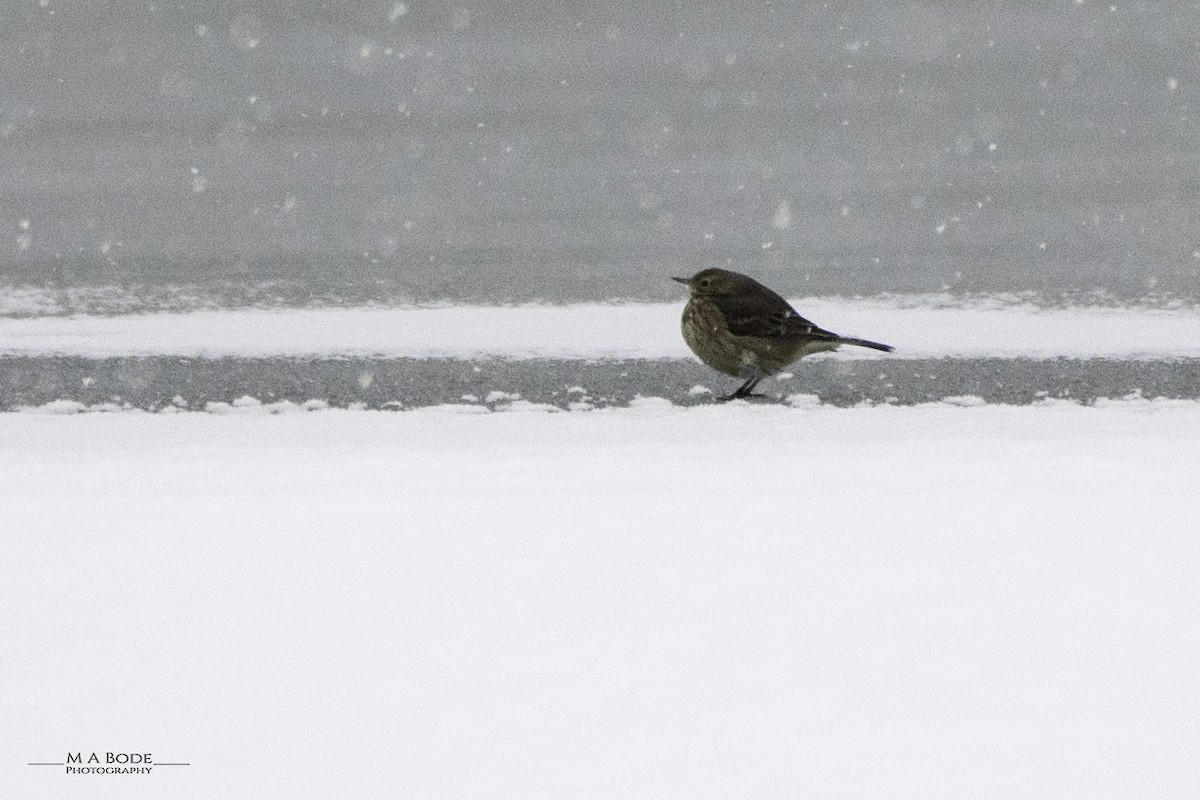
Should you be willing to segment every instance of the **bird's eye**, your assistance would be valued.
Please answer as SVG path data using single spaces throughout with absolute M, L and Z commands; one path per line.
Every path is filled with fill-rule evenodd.
M 710 279 L 705 278 L 700 281 L 700 287 L 703 288 L 707 288 L 710 284 Z

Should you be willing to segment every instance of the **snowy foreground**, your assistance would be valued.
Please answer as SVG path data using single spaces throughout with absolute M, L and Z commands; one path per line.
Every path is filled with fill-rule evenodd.
M 0 483 L 4 488 L 5 557 L 0 562 L 0 701 L 1 784 L 12 798 L 410 797 L 415 798 L 1191 798 L 1200 784 L 1200 576 L 1199 403 L 1152 401 L 1097 402 L 1097 406 L 800 408 L 735 404 L 686 410 L 648 399 L 626 409 L 584 413 L 474 414 L 439 407 L 403 414 L 339 411 L 286 415 L 0 415 Z M 122 750 L 191 766 L 155 767 L 151 775 L 74 775 L 25 763 L 63 760 L 67 752 Z
M 0 318 L 0 355 L 146 356 L 249 357 L 328 355 L 404 357 L 615 358 L 691 358 L 678 332 L 683 300 L 677 303 L 549 306 L 232 310 L 102 316 Z M 812 322 L 844 335 L 865 337 L 894 345 L 898 351 L 887 358 L 985 357 L 1164 358 L 1200 358 L 1200 309 L 1189 307 L 1167 309 L 1080 307 L 1047 310 L 998 298 L 981 298 L 966 304 L 946 305 L 936 297 L 900 297 L 871 299 L 809 298 L 795 301 L 796 308 Z M 835 357 L 881 358 L 880 352 L 848 347 Z

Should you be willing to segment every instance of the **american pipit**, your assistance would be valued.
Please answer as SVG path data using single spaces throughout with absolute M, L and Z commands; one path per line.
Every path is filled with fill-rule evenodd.
M 672 278 L 690 288 L 690 298 L 684 310 L 681 324 L 683 337 L 690 348 L 704 363 L 720 372 L 743 379 L 744 383 L 732 394 L 721 400 L 760 396 L 751 393 L 760 380 L 776 373 L 805 355 L 833 350 L 843 343 L 892 352 L 892 346 L 857 338 L 844 337 L 818 327 L 802 317 L 778 294 L 744 274 L 710 267 L 689 278 Z

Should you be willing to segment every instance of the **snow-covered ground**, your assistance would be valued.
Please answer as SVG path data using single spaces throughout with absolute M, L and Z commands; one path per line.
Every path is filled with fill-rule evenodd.
M 399 414 L 335 411 L 288 415 L 0 415 L 0 470 L 4 525 L 0 617 L 0 784 L 12 798 L 114 797 L 725 798 L 1191 798 L 1200 784 L 1200 544 L 1195 469 L 1200 460 L 1200 403 L 1138 400 L 1024 407 L 679 407 L 648 399 L 625 409 L 576 414 L 482 414 L 444 407 Z M 63 775 L 64 768 L 25 766 L 80 751 L 150 752 L 161 765 L 148 776 Z M 889 314 L 871 314 L 847 331 L 888 338 Z
M 690 358 L 677 326 L 684 300 L 672 304 L 535 305 L 510 307 L 431 307 L 207 311 L 137 315 L 0 318 L 0 354 L 56 354 L 102 357 L 134 355 L 225 356 L 356 355 L 361 356 L 563 358 Z M 796 308 L 815 323 L 842 334 L 873 339 L 896 346 L 894 357 L 1075 357 L 1160 358 L 1200 357 L 1200 307 L 1166 309 L 1082 307 L 1047 309 L 991 297 L 963 304 L 945 304 L 935 297 L 898 297 L 869 299 L 813 298 L 795 300 Z M 847 347 L 839 357 L 877 358 L 881 353 Z

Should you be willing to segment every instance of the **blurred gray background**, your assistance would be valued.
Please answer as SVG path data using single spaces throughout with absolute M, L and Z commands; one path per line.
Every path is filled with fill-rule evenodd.
M 115 287 L 135 304 L 352 303 L 409 299 L 475 301 L 681 298 L 668 276 L 718 264 L 753 273 L 787 295 L 910 292 L 1031 292 L 1046 302 L 1200 300 L 1200 4 L 1140 2 L 839 3 L 611 2 L 222 2 L 2 0 L 0 9 L 0 286 Z

